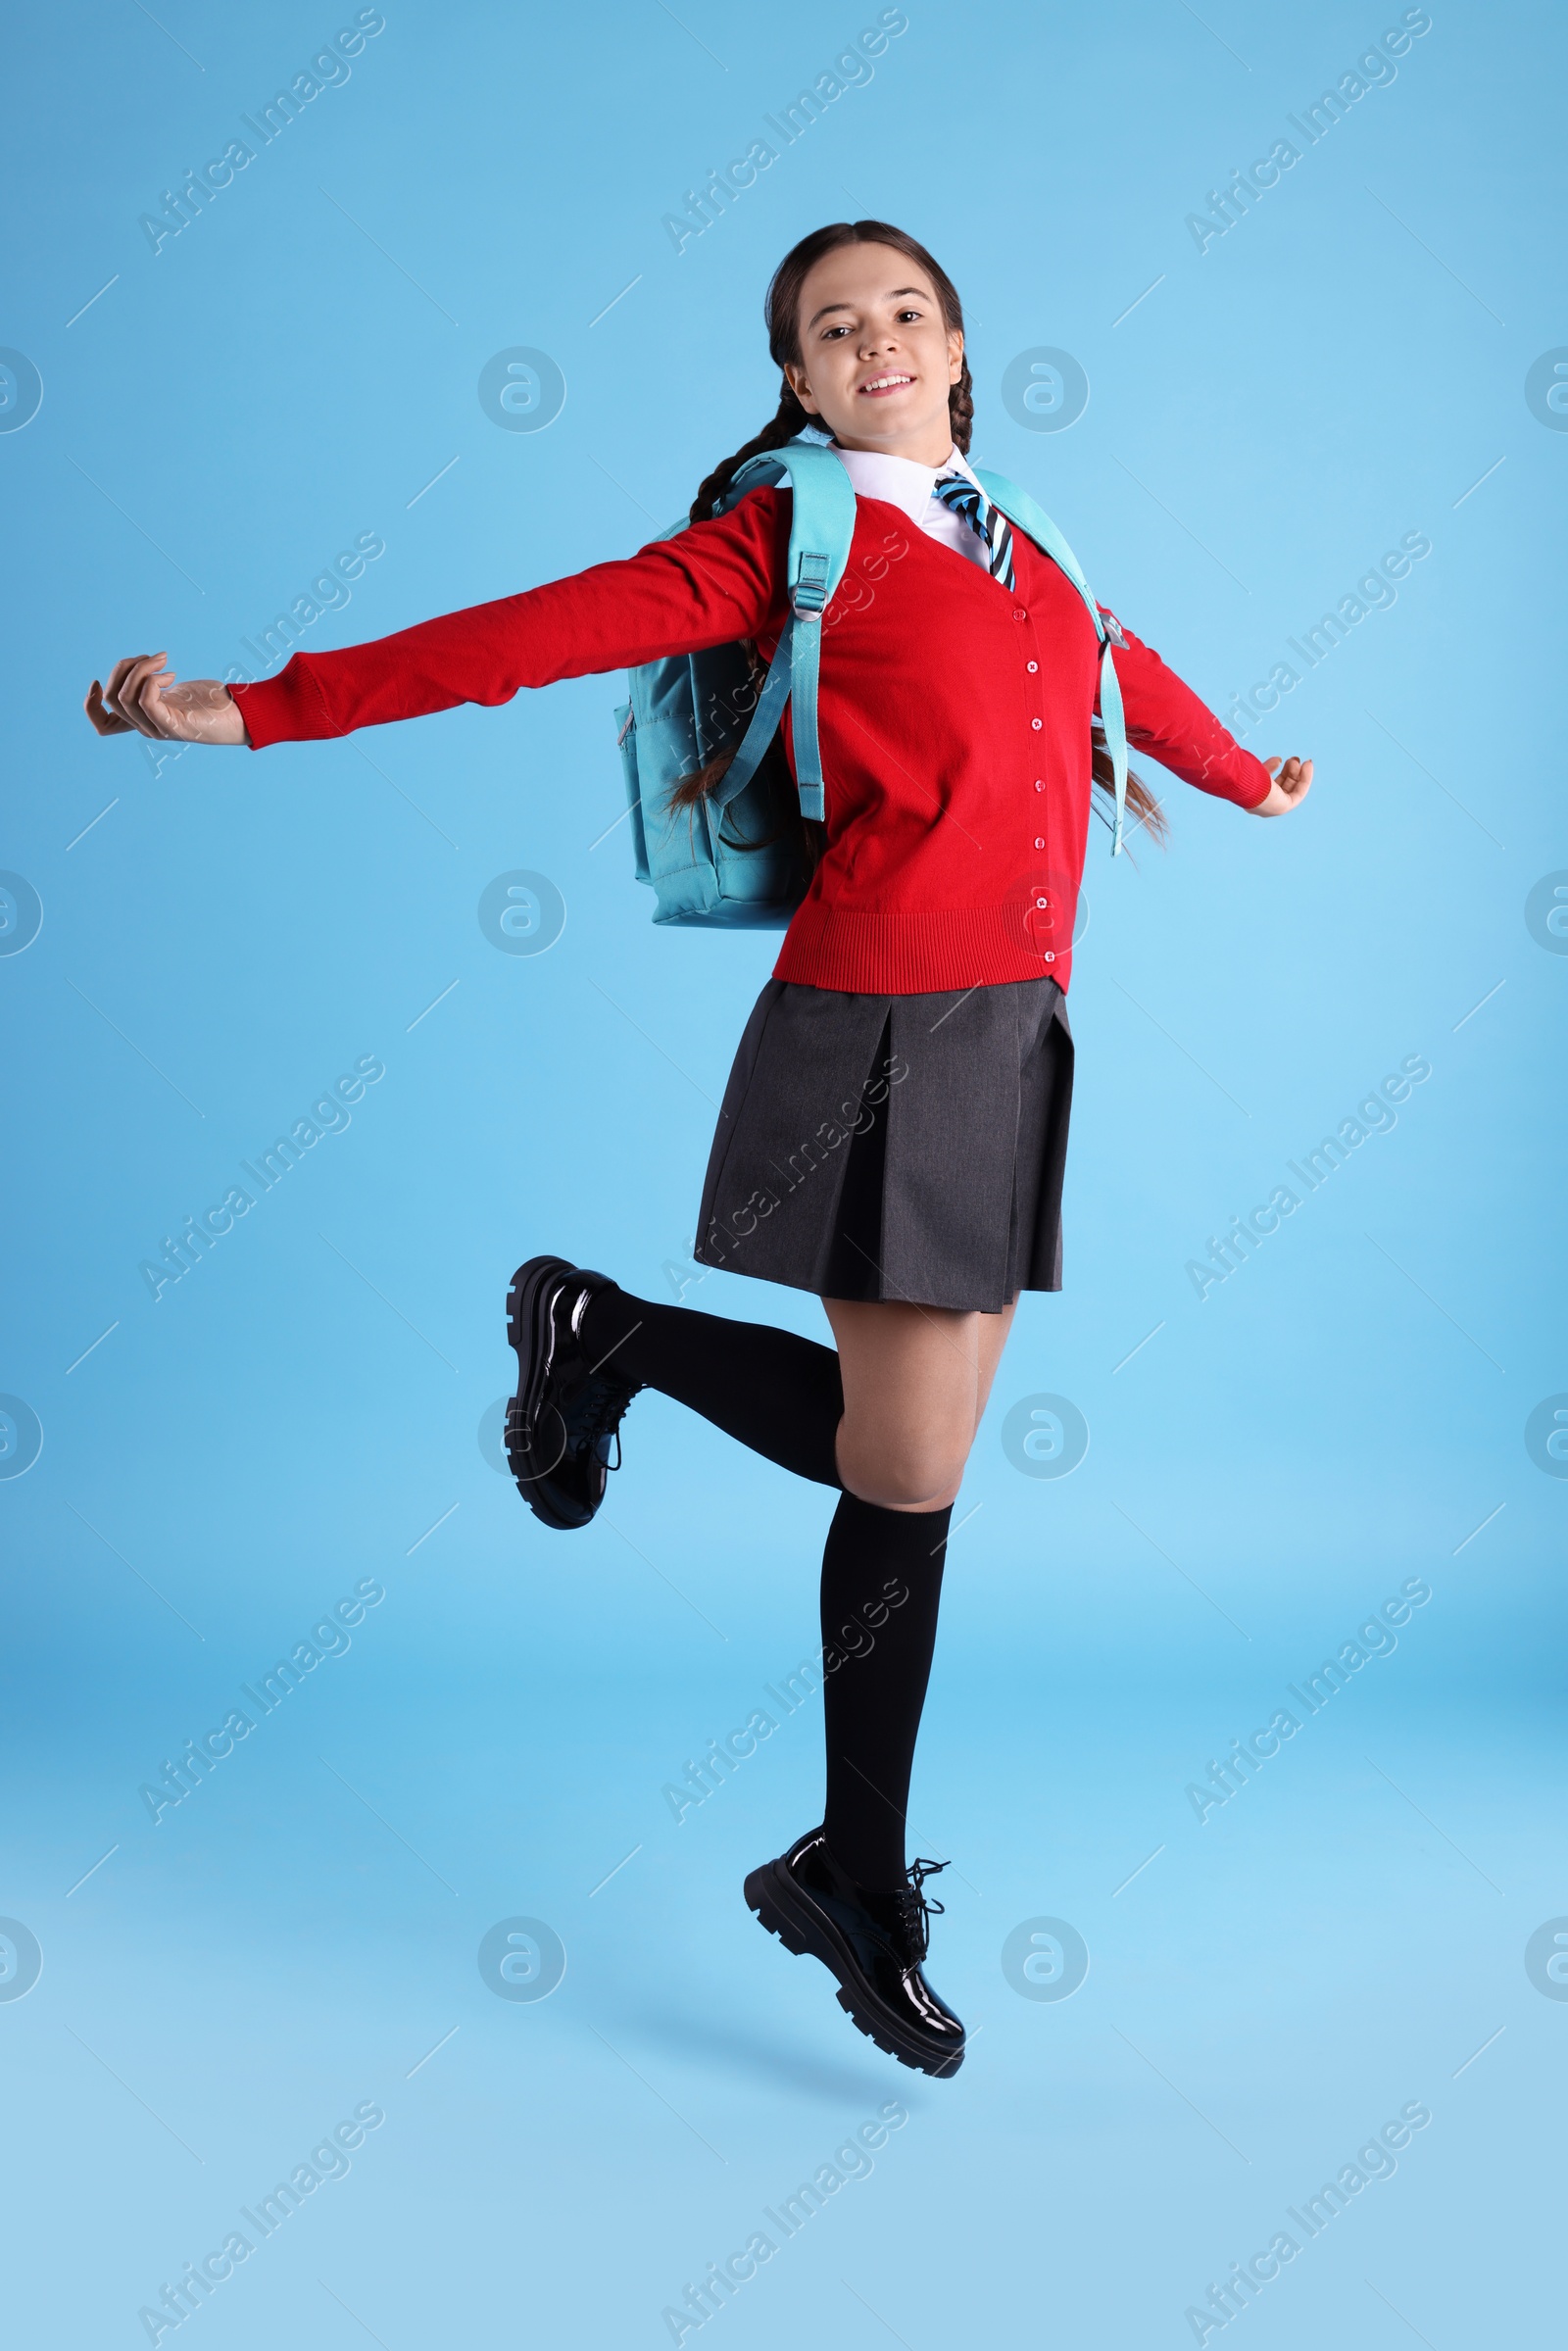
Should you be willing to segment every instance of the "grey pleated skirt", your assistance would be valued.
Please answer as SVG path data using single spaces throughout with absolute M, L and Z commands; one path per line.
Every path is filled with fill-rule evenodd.
M 1054 979 L 1042 978 L 954 991 L 895 996 L 829 991 L 771 979 L 763 986 L 737 1050 L 711 1149 L 698 1226 L 696 1261 L 837 1298 L 904 1300 L 962 1310 L 999 1311 L 1022 1291 L 1061 1289 L 1060 1210 L 1074 1058 L 1063 994 Z

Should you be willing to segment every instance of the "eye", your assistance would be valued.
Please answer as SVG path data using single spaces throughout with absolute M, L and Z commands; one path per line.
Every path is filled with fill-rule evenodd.
M 821 338 L 824 342 L 830 340 L 839 338 L 851 332 L 850 326 L 843 324 L 838 324 L 824 330 Z
M 922 315 L 916 308 L 907 308 L 897 314 L 898 322 L 912 321 L 917 320 Z

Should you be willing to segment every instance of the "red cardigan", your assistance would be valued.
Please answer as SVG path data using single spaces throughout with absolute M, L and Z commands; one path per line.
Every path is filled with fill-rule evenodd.
M 1065 988 L 1090 812 L 1091 724 L 1099 685 L 1096 638 L 1079 594 L 1055 565 L 1016 532 L 1014 592 L 924 533 L 884 501 L 860 500 L 847 575 L 823 619 L 818 728 L 826 786 L 826 848 L 774 966 L 779 979 L 834 990 L 903 994 L 1053 976 Z M 770 657 L 785 620 L 788 493 L 762 488 L 728 513 L 620 561 L 340 651 L 295 655 L 274 678 L 233 687 L 253 746 L 330 737 L 468 703 L 499 705 L 528 687 L 750 637 Z M 1115 656 L 1130 744 L 1200 789 L 1250 808 L 1267 795 L 1269 774 L 1152 651 L 1129 633 Z

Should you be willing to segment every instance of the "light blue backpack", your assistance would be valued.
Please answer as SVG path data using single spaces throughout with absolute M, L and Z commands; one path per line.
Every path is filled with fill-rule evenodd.
M 777 730 L 786 701 L 793 701 L 793 746 L 801 817 L 822 820 L 825 807 L 817 723 L 820 620 L 848 565 L 857 501 L 848 473 L 824 435 L 811 431 L 749 461 L 734 476 L 720 512 L 754 488 L 787 481 L 793 496 L 787 570 L 791 612 L 760 691 L 743 644 L 652 661 L 629 672 L 629 701 L 617 710 L 637 877 L 656 891 L 656 923 L 783 929 L 804 894 L 805 877 L 798 838 L 781 817 L 761 760 Z M 975 468 L 989 499 L 1071 579 L 1091 614 L 1101 649 L 1101 716 L 1114 776 L 1113 856 L 1122 850 L 1127 759 L 1122 700 L 1112 658 L 1112 640 L 1071 549 L 1034 500 L 999 473 Z M 738 748 L 714 789 L 696 806 L 670 808 L 673 790 L 733 746 Z M 670 539 L 688 525 L 682 520 L 661 535 Z

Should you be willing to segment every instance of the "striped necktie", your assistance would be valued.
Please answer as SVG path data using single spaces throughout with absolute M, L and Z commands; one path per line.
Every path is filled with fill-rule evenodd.
M 962 474 L 951 473 L 936 479 L 932 494 L 973 529 L 988 548 L 988 567 L 993 577 L 1010 591 L 1015 585 L 1012 547 L 1012 528 L 1007 518 L 986 497 L 977 484 Z

